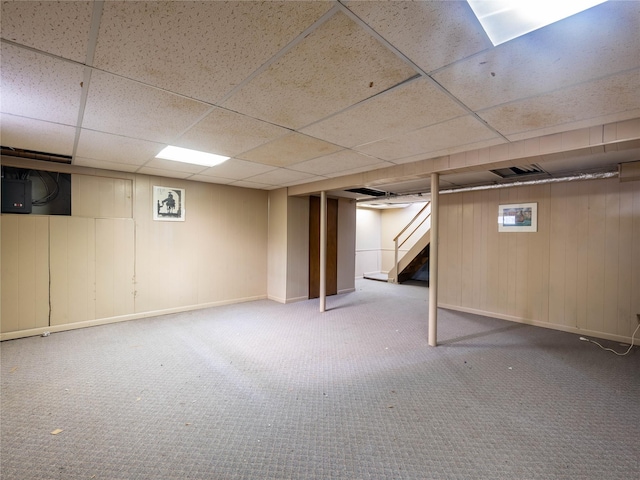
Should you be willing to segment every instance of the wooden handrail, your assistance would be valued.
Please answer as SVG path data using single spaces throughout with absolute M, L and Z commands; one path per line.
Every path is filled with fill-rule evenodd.
M 426 209 L 426 208 L 430 206 L 431 202 L 427 202 L 424 206 L 402 230 L 398 234 L 394 239 L 394 259 L 396 271 L 395 279 L 395 283 L 398 283 L 399 273 L 399 266 L 398 253 L 399 247 L 403 245 L 424 223 L 430 217 L 431 213 L 430 211 L 422 220 L 400 244 L 398 244 L 398 240 L 401 235 L 415 222 Z
M 394 239 L 395 242 L 409 227 L 422 213 L 427 207 L 429 207 L 431 202 L 427 202 L 425 205 L 414 217 L 400 232 Z

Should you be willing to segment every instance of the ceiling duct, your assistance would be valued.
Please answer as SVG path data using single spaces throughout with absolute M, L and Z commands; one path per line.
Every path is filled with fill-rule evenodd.
M 496 189 L 524 186 L 539 185 L 543 184 L 612 178 L 620 176 L 617 170 L 615 171 L 609 171 L 569 175 L 561 177 L 551 177 L 542 179 L 522 181 L 512 181 L 501 183 L 452 188 L 439 190 L 439 194 L 447 194 Z M 389 203 L 412 203 L 429 201 L 431 196 L 429 191 L 403 195 L 396 195 L 392 199 L 386 200 Z M 364 206 L 368 203 L 380 203 L 379 199 L 357 200 L 358 206 Z
M 349 189 L 345 191 L 374 197 L 381 197 L 385 196 L 394 195 L 384 191 L 368 188 L 365 187 L 361 188 Z
M 6 156 L 52 162 L 56 163 L 71 164 L 72 158 L 71 156 L 52 153 L 48 153 L 14 148 L 10 147 L 2 146 L 0 148 L 0 153 L 2 156 Z
M 530 165 L 502 168 L 490 170 L 490 172 L 504 179 L 510 179 L 518 177 L 533 175 L 549 175 L 542 168 L 537 165 L 533 164 Z

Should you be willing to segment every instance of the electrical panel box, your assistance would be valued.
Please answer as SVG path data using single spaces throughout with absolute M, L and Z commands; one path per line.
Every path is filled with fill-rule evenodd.
M 1 209 L 2 213 L 19 213 L 28 214 L 32 212 L 32 186 L 30 180 L 22 179 L 9 179 L 3 178 L 1 186 L 2 191 L 1 198 Z

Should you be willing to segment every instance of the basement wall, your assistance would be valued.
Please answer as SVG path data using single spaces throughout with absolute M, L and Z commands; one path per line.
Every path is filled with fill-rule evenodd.
M 448 308 L 599 337 L 628 342 L 637 324 L 636 314 L 640 312 L 640 182 L 621 183 L 615 179 L 540 185 L 440 195 L 439 307 Z M 497 226 L 498 204 L 538 202 L 538 231 L 534 233 L 499 233 Z
M 72 216 L 1 215 L 2 299 L 0 329 L 0 338 L 5 339 L 63 330 L 212 306 L 267 298 L 268 192 L 182 180 L 112 172 L 114 176 L 73 174 Z M 152 189 L 154 185 L 185 188 L 185 222 L 153 221 Z

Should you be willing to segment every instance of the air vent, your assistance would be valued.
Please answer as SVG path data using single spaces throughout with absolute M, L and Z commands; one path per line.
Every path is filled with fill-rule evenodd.
M 379 197 L 386 196 L 387 192 L 382 191 L 368 188 L 358 188 L 354 189 L 349 189 L 345 191 L 356 193 L 369 196 Z
M 547 174 L 541 167 L 533 164 L 532 165 L 495 169 L 490 171 L 501 178 L 510 179 L 518 177 L 534 175 Z
M 71 164 L 72 158 L 71 156 L 27 150 L 1 146 L 0 151 L 1 155 L 22 158 L 67 164 Z

